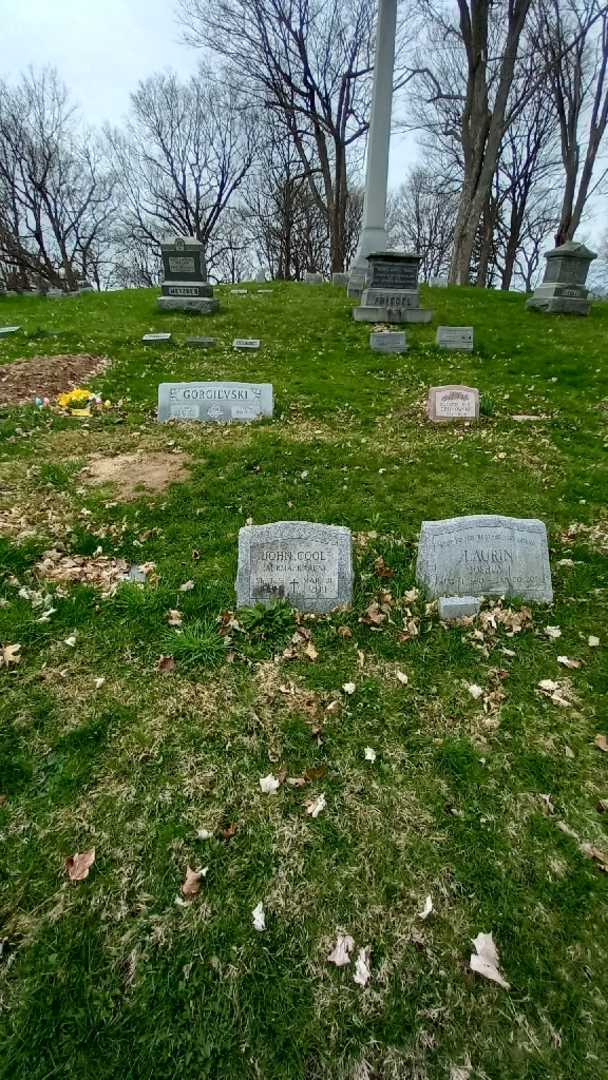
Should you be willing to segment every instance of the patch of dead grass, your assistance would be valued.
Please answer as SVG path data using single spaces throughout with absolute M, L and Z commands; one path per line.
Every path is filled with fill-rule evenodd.
M 91 458 L 81 473 L 82 479 L 91 486 L 102 486 L 110 483 L 115 490 L 116 498 L 120 501 L 129 501 L 144 493 L 159 494 L 172 484 L 186 481 L 190 474 L 190 457 L 182 452 L 150 452 L 138 451 L 111 457 L 96 455 Z

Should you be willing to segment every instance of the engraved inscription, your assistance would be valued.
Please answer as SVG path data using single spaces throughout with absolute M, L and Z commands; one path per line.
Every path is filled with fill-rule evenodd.
M 318 543 L 300 537 L 252 544 L 250 550 L 250 596 L 253 601 L 286 598 L 305 600 L 332 600 L 338 598 L 338 545 Z
M 405 290 L 417 288 L 417 279 L 418 269 L 416 263 L 390 263 L 372 262 L 370 287 L 376 289 L 398 289 Z
M 447 391 L 437 392 L 435 400 L 435 413 L 437 418 L 452 418 L 456 417 L 471 418 L 476 418 L 476 401 L 474 395 L 462 391 L 452 390 Z
M 193 274 L 196 272 L 195 261 L 194 257 L 181 256 L 177 257 L 171 255 L 168 260 L 170 273 L 186 273 Z
M 171 296 L 194 297 L 198 297 L 199 293 L 197 288 L 193 286 L 187 287 L 171 286 L 167 286 L 167 294 Z

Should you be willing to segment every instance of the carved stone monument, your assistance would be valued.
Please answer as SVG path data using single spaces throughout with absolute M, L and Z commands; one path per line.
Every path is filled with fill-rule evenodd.
M 352 538 L 349 528 L 300 521 L 282 521 L 260 526 L 247 526 L 240 529 L 238 568 L 236 584 L 237 606 L 251 606 L 258 603 L 267 604 L 283 598 L 302 611 L 323 613 L 351 602 L 353 574 L 352 565 Z
M 434 422 L 447 422 L 455 420 L 475 420 L 479 418 L 479 391 L 475 388 L 468 387 L 463 385 L 448 385 L 436 387 L 430 387 L 427 406 L 428 418 Z
M 158 301 L 158 305 L 161 310 L 182 310 L 191 311 L 201 314 L 211 314 L 219 309 L 219 301 L 213 297 L 213 289 L 207 280 L 207 275 L 202 242 L 193 237 L 175 237 L 174 239 L 161 244 L 164 278 L 161 286 L 162 294 Z
M 569 241 L 559 247 L 544 254 L 547 260 L 543 282 L 536 289 L 526 306 L 531 309 L 537 308 L 550 313 L 573 313 L 588 316 L 591 306 L 590 294 L 585 285 L 590 264 L 597 256 L 583 244 Z
M 162 422 L 173 419 L 181 420 L 222 422 L 235 421 L 251 421 L 263 416 L 273 416 L 273 384 L 258 384 L 243 382 L 185 382 L 183 383 L 160 383 L 158 390 L 158 420 Z
M 393 252 L 373 252 L 368 255 L 369 269 L 367 275 L 366 286 L 361 296 L 361 306 L 353 309 L 353 317 L 359 321 L 399 323 L 410 322 L 429 323 L 432 318 L 432 311 L 420 308 L 418 277 L 420 256 Z
M 551 602 L 553 597 L 546 527 L 540 520 L 491 515 L 475 515 L 435 521 L 422 521 L 416 573 L 417 580 L 427 588 L 432 597 L 454 596 L 469 597 L 506 595 L 534 601 Z

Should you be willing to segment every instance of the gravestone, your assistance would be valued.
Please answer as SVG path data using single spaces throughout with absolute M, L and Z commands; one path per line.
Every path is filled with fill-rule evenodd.
M 142 342 L 149 344 L 162 344 L 169 343 L 172 337 L 171 333 L 147 333 L 142 338 Z
M 367 269 L 360 267 L 352 267 L 348 275 L 347 297 L 351 299 L 360 299 L 365 288 L 367 277 Z
M 230 294 L 233 295 L 247 295 L 248 291 L 247 289 L 234 288 L 230 290 Z
M 316 272 L 304 272 L 304 282 L 306 283 L 319 284 L 323 283 L 323 274 Z
M 193 237 L 184 237 L 178 236 L 161 244 L 164 278 L 161 287 L 162 295 L 158 300 L 158 305 L 161 310 L 179 310 L 190 311 L 202 314 L 210 314 L 218 310 L 220 304 L 213 296 L 213 289 L 207 280 L 207 275 L 202 242 Z
M 569 241 L 552 251 L 545 253 L 546 265 L 543 282 L 535 290 L 531 299 L 527 301 L 527 307 L 531 309 L 537 308 L 550 313 L 573 313 L 588 316 L 591 306 L 589 292 L 585 286 L 590 264 L 597 256 L 583 244 Z
M 272 289 L 258 289 L 257 291 L 256 289 L 256 294 L 261 295 L 272 295 L 273 291 Z
M 349 528 L 299 521 L 282 521 L 260 526 L 247 526 L 240 529 L 238 571 L 236 582 L 237 607 L 266 604 L 284 598 L 301 611 L 322 613 L 352 602 L 352 538 Z
M 256 274 L 254 279 L 256 283 L 266 283 L 266 271 L 261 269 Z
M 429 391 L 427 406 L 428 418 L 434 422 L 446 422 L 463 419 L 474 420 L 479 419 L 479 391 L 475 388 L 468 387 L 463 385 L 445 385 L 447 386 L 431 387 Z
M 474 347 L 474 327 L 461 326 L 438 326 L 436 334 L 436 343 L 439 347 L 454 351 L 465 351 L 472 352 Z
M 358 321 L 400 323 L 407 322 L 429 323 L 432 318 L 432 311 L 420 308 L 418 277 L 420 256 L 393 252 L 377 252 L 368 254 L 369 271 L 367 275 L 366 286 L 361 296 L 361 306 L 353 309 L 353 317 Z
M 8 326 L 6 327 L 0 327 L 0 335 L 2 337 L 11 335 L 21 330 L 21 326 Z
M 341 272 L 333 272 L 331 279 L 333 285 L 345 288 L 349 285 L 349 274 Z
M 233 349 L 245 349 L 256 350 L 260 348 L 261 343 L 260 339 L 237 339 L 239 338 L 233 340 Z
M 370 333 L 369 342 L 371 349 L 375 351 L 389 353 L 402 353 L 406 351 L 408 347 L 405 332 L 396 332 L 385 331 Z
M 210 337 L 198 336 L 187 337 L 185 342 L 186 346 L 195 347 L 206 348 L 215 346 L 216 342 L 216 339 Z
M 251 421 L 263 416 L 273 417 L 273 384 L 259 384 L 244 382 L 183 382 L 181 383 L 160 383 L 158 391 L 158 421 L 163 422 L 172 419 L 221 422 L 234 421 Z
M 428 589 L 430 596 L 517 596 L 531 601 L 551 602 L 553 597 L 546 527 L 540 520 L 491 515 L 474 515 L 437 521 L 422 521 L 416 572 L 417 581 Z
M 429 284 L 431 287 L 444 288 L 448 287 L 448 279 L 445 277 L 434 277 L 429 280 Z
M 480 610 L 480 599 L 476 597 L 464 596 L 452 596 L 448 597 L 440 597 L 438 603 L 438 608 L 439 618 L 443 621 L 448 622 L 457 621 L 463 618 L 477 615 Z

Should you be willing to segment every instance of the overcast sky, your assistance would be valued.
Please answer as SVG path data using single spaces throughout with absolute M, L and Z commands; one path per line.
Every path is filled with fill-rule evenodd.
M 180 42 L 180 30 L 175 17 L 175 5 L 171 0 L 69 0 L 0 0 L 0 75 L 11 80 L 29 66 L 40 67 L 47 65 L 55 66 L 81 108 L 86 121 L 97 126 L 106 121 L 119 123 L 128 109 L 129 95 L 140 79 L 156 71 L 171 68 L 187 76 L 196 69 L 199 57 L 196 51 Z M 394 137 L 391 152 L 391 183 L 398 186 L 415 151 L 412 140 Z

